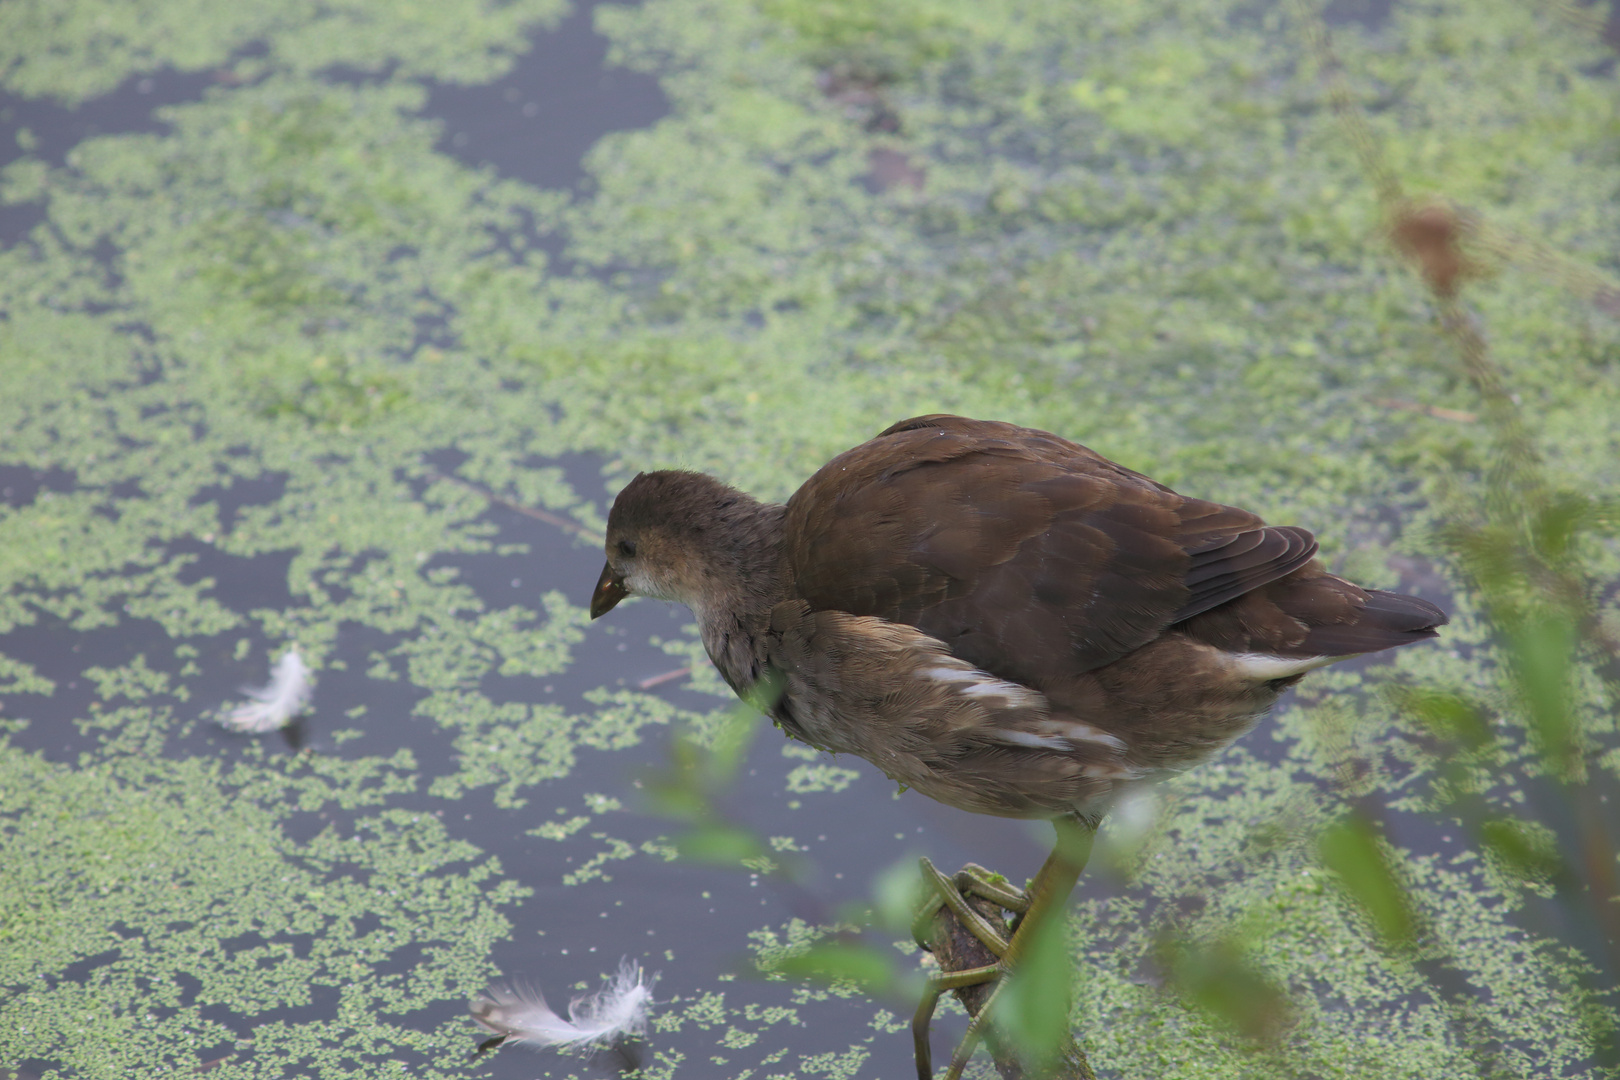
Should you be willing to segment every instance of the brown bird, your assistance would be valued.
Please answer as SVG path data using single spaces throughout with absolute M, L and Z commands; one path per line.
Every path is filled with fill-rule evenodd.
M 860 755 L 903 784 L 964 811 L 1056 821 L 1061 840 L 1037 878 L 1011 940 L 984 926 L 974 929 L 1010 968 L 1034 923 L 1066 898 L 1084 864 L 1093 831 L 1118 792 L 1192 766 L 1242 734 L 1309 670 L 1349 657 L 1432 638 L 1447 616 L 1426 600 L 1358 587 L 1324 571 L 1310 531 L 1266 524 L 1249 511 L 1188 497 L 1054 434 L 1004 423 L 931 414 L 901 422 L 825 464 L 783 505 L 763 503 L 706 475 L 673 470 L 639 474 L 619 493 L 608 519 L 605 566 L 591 601 L 593 619 L 631 593 L 684 603 L 694 611 L 707 652 L 730 686 L 762 704 L 786 734 L 823 750 Z M 914 1023 L 920 1077 L 929 1077 L 927 1023 L 941 986 L 935 985 Z M 933 872 L 943 902 L 959 913 L 967 906 L 946 878 Z

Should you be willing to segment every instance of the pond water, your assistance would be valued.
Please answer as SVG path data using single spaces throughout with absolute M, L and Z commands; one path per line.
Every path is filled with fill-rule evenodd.
M 904 793 L 864 762 L 814 755 L 764 726 L 716 806 L 799 867 L 794 876 L 672 858 L 678 823 L 653 812 L 647 786 L 685 732 L 710 730 L 733 704 L 699 650 L 685 609 L 631 601 L 595 623 L 585 616 L 611 493 L 639 468 L 694 467 L 779 499 L 823 460 L 907 414 L 953 410 L 1053 428 L 1182 489 L 1313 528 L 1334 568 L 1369 585 L 1419 592 L 1455 613 L 1444 643 L 1323 671 L 1221 759 L 1169 784 L 1145 845 L 1083 879 L 1072 908 L 1081 976 L 1076 1026 L 1102 1076 L 1443 1075 L 1597 1076 L 1584 1015 L 1605 1007 L 1524 913 L 1549 918 L 1422 799 L 1438 768 L 1380 683 L 1494 686 L 1486 622 L 1428 528 L 1484 469 L 1488 446 L 1417 283 L 1381 251 L 1377 197 L 1334 120 L 1290 9 L 1268 5 L 1101 2 L 1082 20 L 1061 5 L 694 0 L 258 6 L 249 12 L 59 0 L 0 20 L 0 705 L 0 1077 L 446 1077 L 889 1077 L 910 1075 L 909 999 L 766 976 L 771 964 L 871 900 L 878 877 L 925 854 L 945 870 L 975 860 L 1021 882 L 1046 855 L 1048 828 L 963 814 Z M 1497 4 L 1334 3 L 1325 13 L 1388 159 L 1419 189 L 1487 208 L 1591 275 L 1612 274 L 1613 94 L 1601 33 Z M 1481 281 L 1471 299 L 1541 424 L 1537 436 L 1560 479 L 1599 491 L 1619 481 L 1617 327 L 1537 255 Z M 507 1047 L 481 1054 L 467 999 L 494 982 L 531 984 L 559 1006 L 613 972 L 624 957 L 659 975 L 646 1042 L 591 1059 Z M 1352 800 L 1381 801 L 1449 982 L 1390 958 L 1353 904 L 1327 884 L 1311 838 Z M 1167 987 L 1160 948 L 1168 933 L 1238 938 L 1296 1011 L 1287 1052 L 1258 1051 Z M 244 736 L 214 722 L 293 645 L 314 669 L 313 708 L 286 730 Z M 1504 805 L 1528 789 L 1517 757 L 1484 785 Z M 876 929 L 865 940 L 914 971 L 907 945 Z M 959 1010 L 938 1021 L 937 1047 L 964 1029 Z

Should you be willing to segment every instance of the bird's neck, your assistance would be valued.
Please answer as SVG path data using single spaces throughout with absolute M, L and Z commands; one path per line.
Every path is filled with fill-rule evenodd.
M 750 505 L 734 506 L 724 529 L 716 531 L 728 540 L 726 549 L 712 552 L 714 574 L 703 597 L 692 605 L 706 649 L 727 683 L 740 692 L 749 688 L 760 678 L 763 657 L 762 640 L 773 607 L 787 598 L 790 590 L 783 554 L 782 535 L 786 506 L 748 501 Z

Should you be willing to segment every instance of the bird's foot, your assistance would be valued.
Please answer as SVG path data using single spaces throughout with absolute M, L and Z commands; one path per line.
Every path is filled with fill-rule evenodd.
M 1004 877 L 974 863 L 969 863 L 953 877 L 947 878 L 925 857 L 920 863 L 925 883 L 931 892 L 913 919 L 912 929 L 915 940 L 924 948 L 932 948 L 934 917 L 942 907 L 948 908 L 978 940 L 998 958 L 1006 954 L 1011 941 L 1004 930 L 969 904 L 967 894 L 987 900 L 1019 916 L 1029 909 L 1030 899 L 1028 892 L 1012 888 Z
M 1004 962 L 1017 931 L 1011 933 L 1004 919 L 986 913 L 983 909 L 992 905 L 1020 917 L 1031 908 L 1030 894 L 1010 887 L 1005 878 L 971 863 L 952 877 L 945 877 L 926 857 L 920 861 L 924 879 L 931 891 L 912 923 L 913 935 L 920 946 L 933 952 L 936 947 L 936 918 L 944 908 L 970 933 L 994 962 L 940 972 L 929 980 L 912 1022 L 918 1080 L 933 1080 L 929 1032 L 932 1016 L 942 994 L 997 981 L 1007 968 Z M 979 1041 L 1000 983 L 982 1002 L 945 1075 L 945 1080 L 957 1080 Z M 990 904 L 973 904 L 970 897 Z

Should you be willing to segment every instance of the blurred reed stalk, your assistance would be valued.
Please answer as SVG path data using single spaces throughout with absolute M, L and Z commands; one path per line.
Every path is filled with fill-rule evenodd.
M 1603 1068 L 1620 1066 L 1613 998 L 1620 983 L 1620 890 L 1614 817 L 1601 789 L 1616 787 L 1602 756 L 1613 753 L 1616 703 L 1620 701 L 1620 642 L 1601 616 L 1604 584 L 1591 568 L 1591 549 L 1620 531 L 1620 503 L 1613 497 L 1559 487 L 1537 447 L 1537 433 L 1505 370 L 1492 355 L 1480 317 L 1463 303 L 1464 286 L 1511 266 L 1534 273 L 1576 299 L 1620 315 L 1620 284 L 1535 240 L 1522 238 L 1440 198 L 1410 198 L 1388 165 L 1366 117 L 1351 94 L 1322 19 L 1302 0 L 1294 8 L 1340 124 L 1380 200 L 1388 241 L 1425 283 L 1439 325 L 1454 346 L 1455 359 L 1436 358 L 1459 372 L 1476 395 L 1490 445 L 1481 478 L 1454 478 L 1445 485 L 1437 544 L 1459 572 L 1489 624 L 1500 665 L 1502 704 L 1492 707 L 1453 687 L 1390 688 L 1398 703 L 1433 736 L 1438 811 L 1465 824 L 1482 850 L 1519 878 L 1528 892 L 1552 893 L 1556 916 L 1529 902 L 1515 908 L 1523 930 L 1572 951 L 1583 961 L 1593 1062 Z M 1412 959 L 1452 1010 L 1454 1022 L 1478 1026 L 1469 1002 L 1475 990 L 1447 976 L 1450 963 L 1423 927 L 1417 906 L 1387 855 L 1381 811 L 1364 797 L 1351 799 L 1351 813 L 1320 838 L 1320 856 L 1371 918 L 1387 947 Z M 1518 785 L 1528 798 L 1512 812 L 1489 799 L 1464 764 L 1488 759 L 1502 766 L 1523 761 Z M 1470 1039 L 1481 1075 L 1498 1075 L 1491 1034 L 1477 1029 Z M 1596 682 L 1607 701 L 1581 700 L 1578 687 Z

